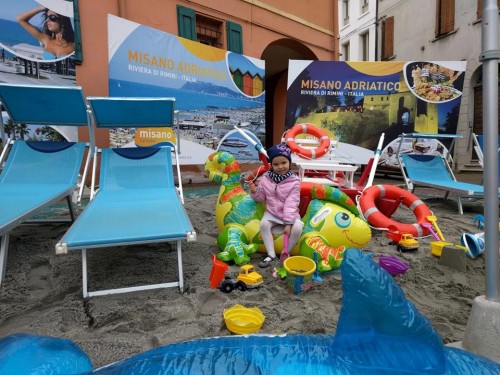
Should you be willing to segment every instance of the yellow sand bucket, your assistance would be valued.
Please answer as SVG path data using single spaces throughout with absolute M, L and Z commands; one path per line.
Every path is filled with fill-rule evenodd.
M 432 241 L 434 242 L 430 242 L 431 250 L 432 255 L 439 257 L 441 256 L 442 251 L 445 246 L 451 246 L 454 244 L 450 242 L 440 241 Z
M 431 247 L 431 251 L 432 255 L 439 257 L 442 255 L 443 248 L 446 247 L 450 246 L 454 248 L 458 248 L 467 251 L 467 248 L 463 246 L 454 244 L 450 242 L 440 241 L 434 241 L 430 243 Z
M 293 294 L 297 295 L 302 293 L 308 290 L 312 285 L 312 278 L 313 274 L 316 269 L 316 265 L 314 261 L 308 257 L 300 256 L 292 256 L 284 261 L 283 265 L 287 273 L 287 277 L 286 279 L 288 288 Z
M 255 307 L 251 308 L 238 304 L 230 308 L 224 310 L 223 314 L 226 327 L 232 332 L 238 334 L 250 334 L 259 331 L 265 319 L 265 317 L 259 308 Z

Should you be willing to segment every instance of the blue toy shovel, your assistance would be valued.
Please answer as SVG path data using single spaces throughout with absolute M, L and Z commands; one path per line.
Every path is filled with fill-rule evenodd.
M 324 280 L 319 276 L 318 263 L 318 253 L 315 251 L 313 251 L 313 259 L 316 265 L 316 268 L 312 276 L 312 278 L 313 280 L 321 283 Z
M 290 255 L 288 251 L 288 236 L 286 233 L 282 236 L 284 236 L 283 243 L 283 250 L 280 255 L 280 261 L 283 261 L 290 257 Z

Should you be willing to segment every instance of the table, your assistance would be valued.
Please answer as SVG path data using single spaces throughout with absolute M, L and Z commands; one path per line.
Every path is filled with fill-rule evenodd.
M 294 162 L 297 166 L 299 170 L 299 177 L 301 181 L 315 182 L 317 183 L 338 186 L 344 186 L 350 188 L 354 187 L 354 172 L 358 169 L 358 165 L 341 164 L 333 160 L 303 160 L 295 159 Z M 327 178 L 313 178 L 305 177 L 305 173 L 307 170 L 320 171 L 324 171 L 328 172 Z M 346 180 L 336 177 L 337 172 L 343 172 Z

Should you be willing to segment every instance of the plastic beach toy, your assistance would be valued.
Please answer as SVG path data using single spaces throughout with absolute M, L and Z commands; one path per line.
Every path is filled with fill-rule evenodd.
M 431 223 L 422 223 L 421 225 L 429 231 L 436 241 L 443 241 L 436 232 L 435 232 Z
M 224 310 L 223 314 L 225 323 L 229 331 L 238 334 L 250 334 L 259 331 L 265 319 L 265 317 L 259 308 L 255 307 L 251 308 L 238 304 L 230 308 Z
M 83 374 L 87 374 L 92 371 L 93 367 L 88 355 L 78 346 L 72 341 L 68 339 L 45 336 L 18 333 L 0 338 L 0 374 Z
M 289 258 L 290 256 L 288 248 L 288 236 L 289 235 L 285 234 L 283 236 L 284 245 L 283 243 L 283 249 L 280 255 L 280 260 L 283 261 Z
M 313 259 L 316 265 L 316 268 L 313 274 L 312 278 L 313 280 L 321 283 L 324 280 L 319 276 L 318 261 L 318 253 L 316 252 L 314 252 L 313 257 Z
M 467 247 L 466 254 L 473 259 L 480 255 L 484 252 L 485 248 L 484 236 L 484 232 L 474 234 L 468 233 L 463 233 L 461 240 L 461 245 Z
M 379 264 L 381 268 L 382 268 L 388 272 L 393 276 L 405 273 L 408 269 L 409 268 L 408 264 L 404 262 L 399 260 L 396 256 L 380 256 L 379 260 Z
M 443 248 L 446 246 L 453 246 L 453 243 L 439 240 L 438 241 L 434 241 L 430 242 L 431 251 L 432 255 L 439 257 L 441 256 Z
M 316 263 L 311 259 L 307 257 L 301 256 L 294 256 L 285 260 L 283 265 L 286 270 L 287 274 L 287 284 L 288 288 L 293 294 L 297 295 L 302 293 L 308 290 L 312 285 L 312 278 L 313 274 L 316 269 Z

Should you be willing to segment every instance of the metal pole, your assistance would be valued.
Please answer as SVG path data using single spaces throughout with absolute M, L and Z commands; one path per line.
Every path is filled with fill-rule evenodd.
M 179 114 L 179 110 L 174 110 L 174 112 L 176 119 L 177 126 L 176 133 L 176 141 L 177 139 L 176 145 L 178 154 L 181 154 L 180 145 L 180 133 Z
M 498 9 L 497 0 L 483 0 L 482 19 L 482 52 L 479 60 L 483 62 L 483 103 L 484 165 L 484 179 L 485 201 L 484 205 L 485 227 L 486 284 L 486 299 L 491 301 L 500 302 L 499 290 L 499 269 L 498 265 L 499 249 L 499 241 L 498 222 L 499 214 L 498 183 L 498 92 L 498 61 L 500 57 L 500 52 L 498 48 Z
M 3 108 L 1 100 L 0 103 L 0 138 L 2 142 L 2 147 L 6 147 L 7 139 L 6 134 L 4 130 L 3 115 Z M 0 160 L 1 162 L 1 158 Z

